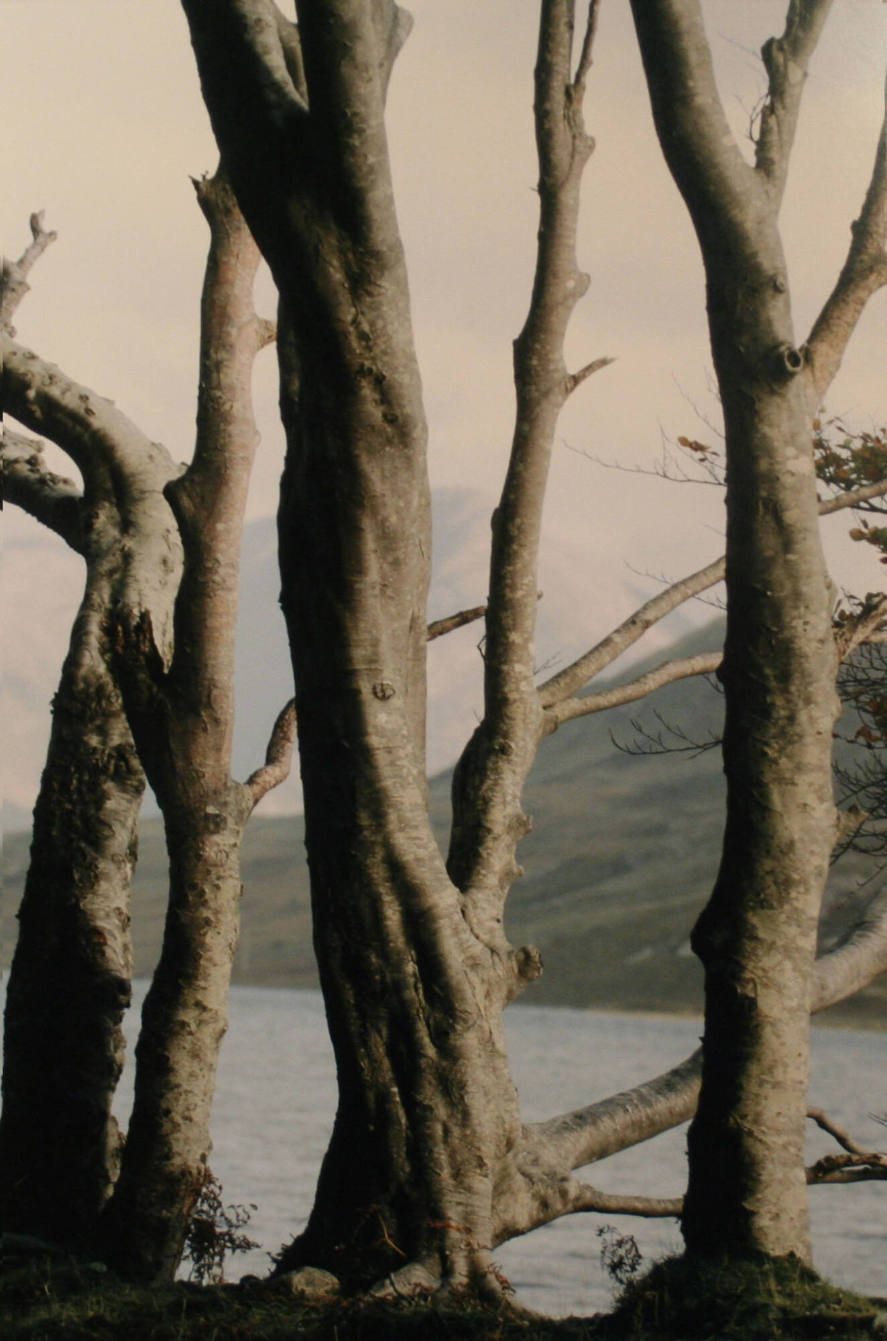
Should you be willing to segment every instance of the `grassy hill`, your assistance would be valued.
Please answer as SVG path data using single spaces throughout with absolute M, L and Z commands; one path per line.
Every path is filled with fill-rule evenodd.
M 722 699 L 705 681 L 686 681 L 661 690 L 644 703 L 568 723 L 543 743 L 526 791 L 526 808 L 535 825 L 518 853 L 527 874 L 511 891 L 506 922 L 512 941 L 540 946 L 546 972 L 524 999 L 533 1003 L 650 1011 L 688 1012 L 701 1010 L 701 972 L 688 944 L 690 929 L 711 888 L 717 866 L 723 802 L 720 752 L 716 749 L 642 756 L 625 751 L 646 732 L 680 744 L 675 729 L 701 744 L 719 731 Z M 263 819 L 260 812 L 251 822 L 244 842 L 242 932 L 235 965 L 235 981 L 272 985 L 315 986 L 301 816 Z M 133 929 L 137 974 L 149 976 L 160 941 L 165 890 L 165 852 L 159 819 L 144 822 L 134 894 Z M 865 895 L 857 886 L 872 870 L 862 858 L 848 857 L 836 866 L 828 893 L 822 939 L 833 940 Z M 3 857 L 6 873 L 0 928 L 8 948 L 27 862 L 27 835 L 8 836 Z M 835 1022 L 882 1025 L 887 1021 L 887 976 L 829 1014 Z M 432 810 L 441 840 L 446 841 L 449 773 L 430 781 Z M 680 656 L 715 645 L 716 633 L 709 628 L 683 641 Z

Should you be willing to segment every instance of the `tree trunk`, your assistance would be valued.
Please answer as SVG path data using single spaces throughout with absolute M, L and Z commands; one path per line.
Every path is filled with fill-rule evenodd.
M 770 85 L 753 168 L 744 162 L 731 137 L 719 102 L 698 0 L 634 0 L 633 5 L 657 128 L 665 156 L 693 218 L 705 263 L 710 336 L 724 414 L 727 452 L 727 635 L 722 672 L 726 701 L 724 752 L 728 811 L 721 866 L 715 890 L 694 931 L 693 944 L 705 967 L 706 1014 L 701 1098 L 689 1137 L 690 1173 L 683 1225 L 688 1250 L 701 1255 L 810 1255 L 803 1160 L 811 996 L 818 916 L 836 830 L 831 781 L 831 733 L 837 709 L 830 589 L 820 544 L 811 429 L 815 391 L 803 351 L 796 349 L 777 218 L 807 60 L 828 10 L 828 2 L 790 7 L 786 33 L 763 49 Z
M 227 994 L 238 929 L 240 893 L 239 850 L 243 824 L 206 798 L 203 806 L 195 806 L 193 794 L 180 808 L 176 823 L 165 817 L 170 864 L 169 908 L 160 960 L 144 1004 L 136 1053 L 137 1073 L 133 1113 L 128 1129 L 121 1175 L 100 1230 L 101 1255 L 126 1278 L 148 1282 L 171 1279 L 179 1263 L 188 1222 L 202 1186 L 210 1147 L 209 1121 L 219 1049 L 227 1026 Z M 203 813 L 203 827 L 195 826 L 195 815 Z
M 704 1253 L 761 1251 L 808 1257 L 807 1195 L 803 1169 L 811 980 L 820 910 L 836 830 L 831 783 L 831 735 L 837 709 L 830 595 L 820 548 L 810 443 L 811 408 L 802 382 L 776 391 L 728 373 L 718 361 L 732 469 L 727 548 L 728 620 L 722 676 L 726 700 L 724 759 L 727 782 L 727 820 L 721 866 L 713 895 L 694 932 L 693 945 L 705 966 L 706 1017 L 702 1093 L 689 1139 L 690 1177 L 683 1224 L 689 1249 Z M 710 292 L 713 331 L 721 322 L 742 331 L 736 317 L 714 302 Z
M 101 620 L 109 583 L 101 561 L 90 560 L 85 597 L 75 624 L 55 699 L 51 740 L 35 811 L 30 865 L 19 915 L 20 931 L 9 976 L 5 1014 L 3 1108 L 0 1124 L 0 1228 L 76 1247 L 84 1242 L 111 1190 L 119 1164 L 120 1140 L 111 1105 L 123 1062 L 122 1016 L 131 995 L 130 880 L 136 854 L 138 816 L 144 783 L 117 687 L 109 671 Z
M 493 1168 L 516 1117 L 495 996 L 486 982 L 490 957 L 469 931 L 428 823 L 424 773 L 425 596 L 430 552 L 421 401 L 411 353 L 402 355 L 396 381 L 382 343 L 410 340 L 405 303 L 400 299 L 399 325 L 383 324 L 369 301 L 361 300 L 362 329 L 351 347 L 317 346 L 318 315 L 300 311 L 300 338 L 281 320 L 280 356 L 288 451 L 280 514 L 283 604 L 292 646 L 316 949 L 340 1084 L 337 1118 L 308 1227 L 280 1264 L 319 1263 L 364 1286 L 405 1263 L 420 1263 L 435 1281 L 472 1276 L 489 1245 Z
M 158 674 L 153 640 L 129 608 L 118 606 L 113 615 L 119 652 L 116 668 L 141 758 L 163 814 L 170 869 L 169 900 L 161 955 L 144 1007 L 138 1047 L 134 1105 L 119 1181 L 98 1234 L 102 1254 L 128 1278 L 147 1282 L 171 1280 L 181 1258 L 187 1225 L 204 1180 L 210 1146 L 209 1123 L 220 1045 L 227 1026 L 227 998 L 239 922 L 241 837 L 249 815 L 270 781 L 255 774 L 246 785 L 231 780 L 230 769 L 234 706 L 233 679 L 240 546 L 247 490 L 258 437 L 252 413 L 250 382 L 255 355 L 273 336 L 273 327 L 256 319 L 252 290 L 260 257 L 222 171 L 195 186 L 212 235 L 202 298 L 197 440 L 192 466 L 164 490 L 177 519 L 186 558 L 175 602 L 173 658 L 167 674 Z

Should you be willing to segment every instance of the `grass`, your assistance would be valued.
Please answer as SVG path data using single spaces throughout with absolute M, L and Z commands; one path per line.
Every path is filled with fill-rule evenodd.
M 394 1304 L 375 1300 L 333 1301 L 320 1305 L 300 1303 L 266 1284 L 250 1288 L 231 1285 L 207 1286 L 179 1283 L 169 1288 L 152 1290 L 124 1285 L 93 1265 L 64 1264 L 40 1259 L 0 1272 L 0 1336 L 5 1341 L 157 1341 L 290 1341 L 468 1341 L 585 1341 L 596 1336 L 589 1321 L 536 1319 L 504 1304 L 498 1310 L 467 1302 L 435 1307 L 409 1302 Z
M 701 1262 L 678 1257 L 663 1261 L 626 1287 L 610 1321 L 610 1336 L 620 1340 L 656 1338 L 665 1341 L 769 1341 L 837 1337 L 852 1341 L 875 1337 L 887 1338 L 887 1302 L 868 1299 L 830 1285 L 795 1258 L 737 1262 Z
M 222 1341 L 449 1341 L 805 1341 L 809 1338 L 842 1338 L 847 1341 L 887 1336 L 887 1301 L 871 1301 L 831 1287 L 797 1262 L 702 1266 L 677 1258 L 660 1264 L 625 1290 L 614 1314 L 587 1319 L 545 1319 L 522 1313 L 505 1303 L 499 1308 L 483 1307 L 469 1301 L 438 1306 L 365 1300 L 306 1305 L 268 1284 L 205 1286 L 182 1283 L 158 1291 L 123 1285 L 97 1265 L 39 1258 L 0 1269 L 0 1337 L 7 1341 Z

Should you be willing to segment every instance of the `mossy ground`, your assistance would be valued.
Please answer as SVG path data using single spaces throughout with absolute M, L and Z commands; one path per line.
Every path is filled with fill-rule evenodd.
M 765 1258 L 745 1263 L 694 1261 L 679 1256 L 659 1263 L 625 1289 L 614 1313 L 608 1320 L 609 1334 L 616 1341 L 644 1341 L 648 1338 L 676 1341 L 798 1341 L 808 1338 L 838 1337 L 853 1341 L 874 1337 L 887 1338 L 887 1302 L 868 1299 L 828 1284 L 798 1260 Z
M 661 1264 L 628 1288 L 614 1314 L 587 1319 L 544 1319 L 521 1313 L 505 1304 L 497 1310 L 468 1303 L 432 1307 L 416 1303 L 391 1304 L 367 1300 L 308 1306 L 269 1288 L 178 1284 L 162 1291 L 125 1286 L 94 1266 L 37 1259 L 0 1270 L 0 1336 L 5 1341 L 200 1341 L 442 1341 L 654 1341 L 804 1341 L 808 1338 L 840 1337 L 845 1341 L 887 1336 L 887 1301 L 873 1302 L 830 1287 L 799 1266 L 700 1269 L 677 1259 Z

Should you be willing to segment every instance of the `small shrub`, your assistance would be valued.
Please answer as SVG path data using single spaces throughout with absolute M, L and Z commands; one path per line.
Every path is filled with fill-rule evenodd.
M 643 1257 L 633 1236 L 629 1234 L 621 1235 L 612 1225 L 602 1225 L 597 1230 L 597 1236 L 601 1239 L 600 1256 L 601 1264 L 616 1286 L 622 1289 L 635 1278 L 643 1262 Z
M 223 1282 L 225 1261 L 229 1254 L 243 1253 L 260 1246 L 242 1230 L 248 1225 L 256 1205 L 224 1205 L 222 1199 L 222 1186 L 207 1166 L 199 1195 L 187 1231 L 183 1262 L 189 1264 L 188 1279 L 201 1284 L 219 1284 Z

